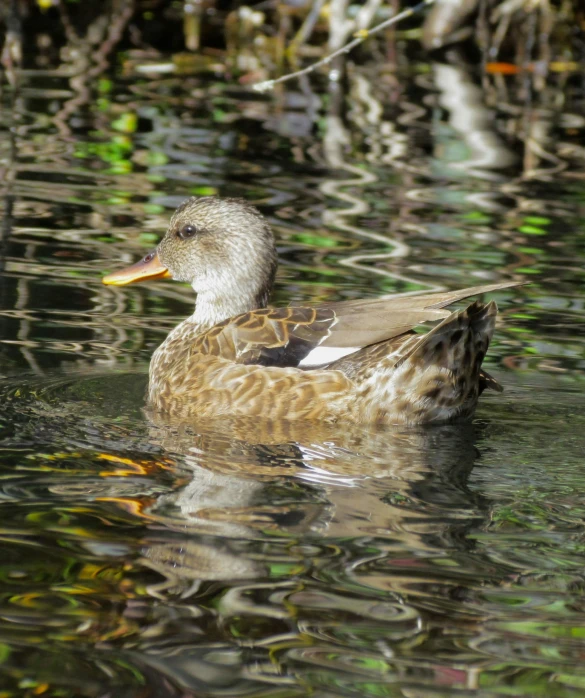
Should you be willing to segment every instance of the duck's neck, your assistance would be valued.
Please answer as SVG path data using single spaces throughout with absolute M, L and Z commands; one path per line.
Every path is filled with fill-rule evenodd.
M 204 331 L 222 321 L 255 309 L 267 307 L 268 295 L 265 291 L 254 293 L 241 293 L 232 296 L 205 291 L 198 294 L 196 300 L 195 313 L 188 319 L 197 326 L 198 332 Z

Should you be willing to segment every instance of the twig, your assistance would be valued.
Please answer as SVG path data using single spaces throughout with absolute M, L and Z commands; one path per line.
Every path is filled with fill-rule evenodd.
M 424 0 L 414 7 L 403 11 L 392 17 L 382 22 L 371 29 L 361 29 L 356 32 L 352 41 L 318 61 L 301 70 L 290 73 L 273 80 L 269 80 L 254 84 L 252 87 L 257 91 L 262 92 L 272 89 L 275 85 L 313 72 L 320 67 L 328 64 L 339 55 L 348 53 L 354 48 L 371 36 L 404 19 L 409 17 L 428 6 L 432 4 L 435 0 Z

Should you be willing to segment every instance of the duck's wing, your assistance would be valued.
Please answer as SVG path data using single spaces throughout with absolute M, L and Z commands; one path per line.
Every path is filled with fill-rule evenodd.
M 444 307 L 471 296 L 519 285 L 516 281 L 468 288 L 457 291 L 381 299 L 369 299 L 334 303 L 317 307 L 291 307 L 255 310 L 220 323 L 198 337 L 193 347 L 197 353 L 210 354 L 240 363 L 273 366 L 297 366 L 304 368 L 323 366 L 365 347 L 403 335 L 422 322 L 442 320 L 451 314 Z
M 198 353 L 215 355 L 241 364 L 255 364 L 270 366 L 292 367 L 299 366 L 306 357 L 329 337 L 338 319 L 334 310 L 326 307 L 313 308 L 307 307 L 287 307 L 281 308 L 256 310 L 234 317 L 215 326 L 197 338 L 193 345 L 193 350 Z

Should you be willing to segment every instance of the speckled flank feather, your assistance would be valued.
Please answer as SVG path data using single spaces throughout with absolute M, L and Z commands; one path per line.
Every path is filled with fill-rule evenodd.
M 274 420 L 304 420 L 406 423 L 446 422 L 472 415 L 482 389 L 502 387 L 480 368 L 495 327 L 496 304 L 476 302 L 453 314 L 444 308 L 467 297 L 518 285 L 510 282 L 415 296 L 350 301 L 314 307 L 265 308 L 277 264 L 271 229 L 258 211 L 242 200 L 207 198 L 188 200 L 174 213 L 166 235 L 153 255 L 176 278 L 190 282 L 197 293 L 196 313 L 176 327 L 154 354 L 150 366 L 149 403 L 152 409 L 182 422 L 221 416 L 258 417 Z M 415 334 L 412 327 L 428 321 L 440 322 L 425 335 Z M 317 356 L 344 357 L 319 366 Z M 120 272 L 121 278 L 127 279 L 133 268 Z

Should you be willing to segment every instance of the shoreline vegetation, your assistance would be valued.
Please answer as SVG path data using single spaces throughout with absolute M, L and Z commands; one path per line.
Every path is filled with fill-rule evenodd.
M 232 81 L 265 90 L 287 80 L 316 71 L 330 80 L 341 81 L 345 67 L 343 58 L 351 53 L 351 60 L 361 64 L 383 61 L 391 66 L 412 58 L 408 39 L 416 39 L 428 55 L 457 50 L 486 77 L 501 78 L 514 75 L 534 84 L 534 89 L 542 92 L 551 73 L 567 80 L 578 71 L 585 56 L 585 9 L 578 0 L 427 0 L 403 3 L 370 0 L 355 5 L 346 0 L 265 0 L 250 5 L 214 0 L 109 0 L 102 2 L 67 0 L 9 0 L 0 11 L 1 63 L 5 81 L 15 87 L 20 70 L 56 69 L 69 74 L 89 72 L 94 79 L 117 66 L 112 59 L 117 53 L 123 69 L 135 68 L 142 74 L 219 72 Z

